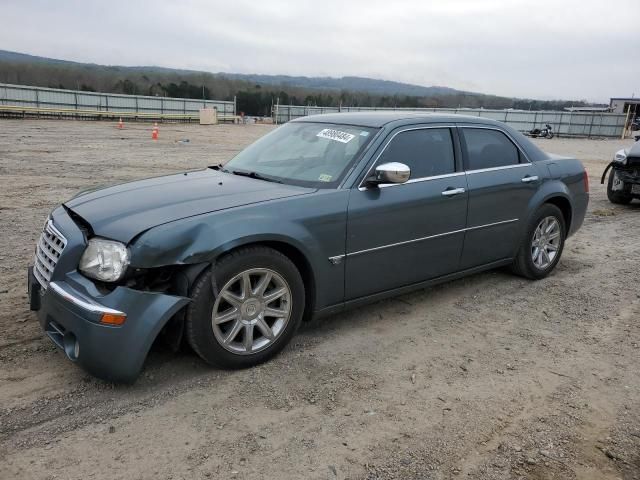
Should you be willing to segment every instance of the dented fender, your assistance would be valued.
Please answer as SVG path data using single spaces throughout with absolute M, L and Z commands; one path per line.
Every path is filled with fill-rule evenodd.
M 149 268 L 206 263 L 214 264 L 219 256 L 235 248 L 255 243 L 276 242 L 294 248 L 306 258 L 316 285 L 325 285 L 324 290 L 314 292 L 317 308 L 343 301 L 344 289 L 344 266 L 331 264 L 329 257 L 343 254 L 345 249 L 346 219 L 348 190 L 327 190 L 295 198 L 295 202 L 285 199 L 189 217 L 154 227 L 139 235 L 129 246 L 131 257 L 131 268 Z

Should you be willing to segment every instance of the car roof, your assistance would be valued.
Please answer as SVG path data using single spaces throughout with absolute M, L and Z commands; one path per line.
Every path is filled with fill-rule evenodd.
M 394 111 L 343 112 L 313 115 L 297 118 L 292 122 L 308 122 L 341 124 L 380 128 L 390 123 L 406 121 L 411 121 L 414 123 L 436 123 L 451 122 L 478 123 L 490 125 L 500 125 L 499 123 L 490 119 L 474 116 L 454 114 L 446 114 L 423 112 L 394 110 Z
M 509 133 L 511 137 L 516 139 L 518 144 L 523 148 L 530 161 L 537 161 L 547 159 L 548 155 L 531 142 L 528 138 L 512 127 L 498 121 L 482 117 L 464 115 L 395 110 L 391 111 L 348 112 L 312 115 L 298 118 L 291 121 L 298 123 L 307 122 L 350 125 L 354 126 L 378 128 L 386 127 L 391 129 L 408 125 L 429 123 L 444 124 L 476 124 L 497 127 Z

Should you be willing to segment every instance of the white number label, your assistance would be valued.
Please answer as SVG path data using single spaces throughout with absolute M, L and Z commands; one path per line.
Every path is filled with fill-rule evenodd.
M 343 143 L 347 143 L 353 139 L 355 135 L 344 132 L 338 130 L 326 128 L 319 132 L 316 136 L 321 138 L 325 138 Z

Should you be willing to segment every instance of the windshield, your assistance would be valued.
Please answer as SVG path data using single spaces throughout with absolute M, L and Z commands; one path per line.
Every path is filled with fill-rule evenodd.
M 335 188 L 375 134 L 376 129 L 335 124 L 295 122 L 283 125 L 251 145 L 237 155 L 224 166 L 223 170 L 231 173 L 246 174 L 259 178 L 304 186 L 319 188 Z

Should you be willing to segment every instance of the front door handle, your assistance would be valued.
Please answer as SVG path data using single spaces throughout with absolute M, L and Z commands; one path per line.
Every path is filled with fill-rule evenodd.
M 454 196 L 465 192 L 465 189 L 463 188 L 452 188 L 444 191 L 442 193 L 443 196 Z
M 528 175 L 521 179 L 521 181 L 524 183 L 529 183 L 534 182 L 539 180 L 539 177 L 534 175 L 535 176 Z

